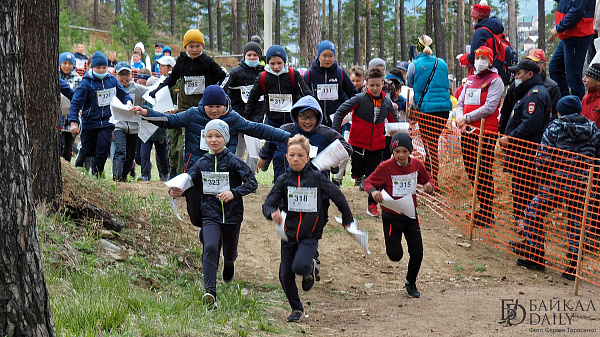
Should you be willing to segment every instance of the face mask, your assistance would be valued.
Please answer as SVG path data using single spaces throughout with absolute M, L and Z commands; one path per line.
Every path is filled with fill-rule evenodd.
M 517 87 L 522 84 L 522 79 L 515 79 L 514 82 L 515 87 Z
M 93 75 L 98 79 L 102 80 L 103 79 L 108 75 L 108 71 L 104 73 L 100 74 L 101 73 L 96 73 L 96 72 L 92 70 Z
M 259 64 L 260 60 L 250 60 L 246 59 L 244 60 L 245 64 L 246 64 L 250 67 L 257 67 Z
M 488 65 L 489 63 L 485 60 L 475 60 L 474 67 L 477 72 L 481 72 L 488 69 L 489 68 Z

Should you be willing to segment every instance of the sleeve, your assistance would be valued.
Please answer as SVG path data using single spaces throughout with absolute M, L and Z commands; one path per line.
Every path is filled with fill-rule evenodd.
M 241 132 L 248 135 L 256 138 L 279 142 L 285 144 L 290 137 L 290 133 L 281 129 L 276 128 L 269 125 L 245 120 L 243 117 L 239 116 L 235 123 L 235 127 Z
M 433 180 L 430 175 L 421 161 L 419 161 L 419 163 L 417 181 L 418 184 L 424 185 L 429 182 L 432 187 L 435 187 L 435 184 Z
M 379 190 L 379 186 L 383 185 L 386 181 L 386 177 L 390 177 L 390 173 L 385 170 L 384 165 L 385 161 L 378 165 L 374 172 L 369 175 L 367 179 L 364 180 L 363 185 L 366 192 L 370 194 L 375 191 Z
M 409 65 L 407 72 L 406 81 L 406 85 L 411 88 L 413 88 L 414 82 L 415 71 L 415 67 L 414 62 L 411 62 Z
M 356 89 L 349 76 L 345 71 L 344 69 L 340 68 L 342 72 L 343 79 L 342 84 L 342 88 L 344 92 L 347 96 L 348 98 L 352 98 L 354 96 L 358 94 L 358 92 Z
M 224 86 L 227 81 L 228 83 L 229 77 L 229 73 L 223 70 L 219 64 L 211 58 L 210 69 L 212 74 L 215 74 L 215 79 L 218 84 L 222 87 Z
M 387 117 L 388 122 L 399 122 L 400 120 L 398 112 L 397 112 L 395 108 L 394 110 L 393 103 L 389 97 L 390 96 L 386 96 L 385 100 L 387 106 L 388 104 L 390 112 L 389 112 Z
M 233 170 L 230 169 L 230 174 L 239 174 L 243 183 L 239 186 L 232 189 L 231 191 L 234 195 L 235 198 L 244 196 L 249 194 L 253 192 L 258 188 L 258 184 L 254 174 L 248 165 L 245 163 L 238 157 L 233 154 L 230 157 L 232 160 L 233 165 L 232 166 Z
M 164 79 L 162 83 L 158 85 L 158 87 L 153 91 L 158 92 L 162 87 L 167 86 L 170 88 L 174 86 L 177 82 L 181 75 L 181 73 L 183 66 L 184 60 L 181 56 L 179 57 L 178 57 L 175 65 L 172 69 L 171 73 Z
M 562 19 L 556 26 L 557 32 L 561 33 L 574 27 L 583 19 L 585 15 L 585 11 L 589 0 L 571 0 L 568 8 L 568 12 L 563 14 L 567 14 Z M 566 1 L 568 0 L 561 0 Z
M 499 128 L 499 133 L 504 135 L 504 133 L 512 112 L 516 98 L 515 89 L 514 85 L 511 84 L 506 94 L 500 111 Z
M 298 88 L 300 89 L 300 96 L 302 97 L 310 95 L 312 95 L 312 91 L 308 85 L 297 70 L 294 70 L 294 74 Z
M 463 111 L 465 95 L 465 88 L 463 87 L 457 100 L 456 108 L 455 109 L 456 117 L 463 116 Z
M 492 81 L 488 90 L 487 98 L 482 106 L 469 113 L 471 117 L 471 121 L 477 121 L 481 119 L 492 115 L 497 108 L 499 103 L 502 98 L 504 91 L 504 85 L 501 78 L 499 77 L 492 80 Z M 463 97 L 463 93 L 461 91 L 461 97 Z M 457 106 L 458 109 L 458 103 Z
M 153 118 L 147 121 L 162 128 L 174 128 L 185 127 L 189 125 L 190 121 L 190 117 L 193 111 L 191 110 L 195 108 L 193 108 L 174 114 L 166 114 L 155 111 L 151 108 L 147 108 L 148 113 L 146 117 L 151 117 Z
M 201 173 L 202 169 L 201 168 L 202 158 L 196 161 L 187 172 L 190 176 L 194 185 L 194 187 L 198 187 L 202 188 L 202 177 Z
M 119 81 L 115 79 L 116 85 L 116 95 L 123 104 L 127 104 L 128 101 L 131 101 L 133 104 L 133 100 L 129 93 L 125 91 L 124 87 L 122 85 Z
M 263 104 L 259 102 L 260 97 L 266 93 L 262 89 L 260 85 L 260 80 L 262 73 L 256 78 L 254 85 L 249 94 L 248 100 L 246 105 L 245 110 L 244 116 L 250 120 L 254 120 L 252 118 L 258 111 L 257 104 Z
M 60 88 L 60 92 L 66 97 L 70 100 L 72 99 L 74 92 L 66 81 L 60 78 L 59 77 Z
M 68 120 L 70 122 L 74 122 L 79 124 L 79 112 L 82 108 L 85 103 L 87 97 L 87 93 L 90 88 L 85 81 L 82 81 L 78 88 L 74 92 L 71 102 L 69 111 Z
M 467 59 L 469 63 L 473 66 L 475 57 L 475 51 L 480 47 L 484 45 L 488 39 L 493 38 L 492 33 L 485 28 L 479 27 L 475 32 L 471 44 L 471 52 L 467 55 Z
M 286 188 L 285 183 L 285 175 L 280 175 L 276 180 L 271 190 L 265 199 L 265 201 L 262 207 L 263 214 L 268 220 L 272 220 L 271 213 L 278 210 L 279 204 L 283 201 L 283 197 Z
M 362 95 L 356 95 L 351 98 L 347 100 L 339 107 L 335 113 L 332 125 L 332 129 L 338 132 L 342 131 L 341 130 L 341 124 L 345 116 L 357 106 L 358 100 Z
M 543 125 L 543 123 L 545 112 L 545 108 L 544 103 L 540 101 L 538 94 L 531 94 L 530 99 L 523 107 L 526 111 L 521 112 L 522 116 L 521 123 L 513 130 L 509 136 L 516 138 L 528 140 L 532 129 L 533 130 L 538 129 L 540 125 Z
M 353 217 L 347 201 L 344 195 L 339 188 L 328 179 L 328 178 L 321 174 L 319 174 L 320 180 L 320 186 L 322 190 L 333 202 L 337 206 L 338 210 L 342 213 L 342 224 L 345 225 L 349 224 L 353 221 Z

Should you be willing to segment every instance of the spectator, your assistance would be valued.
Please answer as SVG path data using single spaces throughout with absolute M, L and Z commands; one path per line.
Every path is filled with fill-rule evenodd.
M 594 63 L 589 66 L 583 78 L 583 82 L 588 93 L 584 97 L 582 103 L 582 114 L 600 127 L 600 63 Z
M 76 47 L 76 53 L 74 54 L 75 58 L 75 66 L 77 70 L 81 69 L 86 70 L 87 68 L 87 64 L 89 59 L 87 55 L 85 53 L 85 45 L 82 43 L 78 43 Z
M 159 73 L 158 59 L 162 57 L 163 55 L 163 50 L 164 46 L 162 43 L 158 43 L 156 44 L 155 45 L 155 54 L 152 61 L 152 72 L 157 73 Z
M 138 51 L 140 54 L 140 61 L 144 63 L 144 67 L 149 70 L 151 70 L 151 60 L 149 55 L 145 53 L 145 49 L 143 44 L 142 42 L 138 42 L 134 47 L 134 51 Z M 133 57 L 133 55 L 129 63 L 133 66 L 134 62 Z
M 111 49 L 108 53 L 108 64 L 109 72 L 113 73 L 116 69 L 116 66 L 118 62 L 116 60 L 116 51 L 112 50 Z
M 562 96 L 572 94 L 577 96 L 581 99 L 585 93 L 585 89 L 580 79 L 587 51 L 593 37 L 594 31 L 593 24 L 595 8 L 595 0 L 558 0 L 555 17 L 555 26 L 552 30 L 549 38 L 552 43 L 557 36 L 560 41 L 552 57 L 549 67 L 550 77 L 557 82 Z
M 131 65 L 132 68 L 139 71 L 140 70 L 146 68 L 145 64 L 141 60 L 141 54 L 139 51 L 135 50 L 133 53 L 132 60 L 133 58 L 133 62 Z

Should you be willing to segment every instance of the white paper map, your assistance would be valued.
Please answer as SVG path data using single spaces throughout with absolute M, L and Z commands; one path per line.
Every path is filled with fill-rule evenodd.
M 368 232 L 366 231 L 362 231 L 357 228 L 356 220 L 354 218 L 353 220 L 349 227 L 346 227 L 347 232 L 352 236 L 357 243 L 365 250 L 367 254 L 371 254 L 371 253 L 368 247 Z M 339 223 L 342 224 L 342 218 L 338 216 L 335 216 L 335 220 Z
M 413 219 L 416 219 L 416 213 L 413 198 L 411 194 L 406 195 L 401 198 L 396 200 L 392 197 L 384 190 L 381 191 L 383 198 L 383 202 L 380 203 L 380 205 L 385 207 L 398 213 L 403 214 Z
M 317 155 L 312 161 L 313 165 L 320 171 L 325 171 L 338 166 L 343 161 L 349 158 L 348 152 L 343 146 L 339 140 L 337 139 Z
M 179 188 L 184 191 L 193 186 L 193 182 L 190 175 L 186 173 L 181 174 L 164 183 L 168 187 Z M 172 209 L 176 217 L 181 221 L 183 220 L 178 213 L 177 205 L 177 201 L 173 198 L 171 198 L 171 203 Z
M 280 239 L 287 242 L 288 240 L 287 234 L 285 233 L 285 229 L 284 227 L 287 214 L 284 210 L 280 212 L 282 219 L 281 223 L 276 223 L 275 228 L 277 234 Z

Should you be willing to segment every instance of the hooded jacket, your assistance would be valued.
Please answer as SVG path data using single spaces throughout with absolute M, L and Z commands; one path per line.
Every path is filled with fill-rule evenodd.
M 128 85 L 123 88 L 129 93 L 133 100 L 133 104 L 136 106 L 142 106 L 144 102 L 142 97 L 148 89 L 147 88 L 132 81 Z M 139 131 L 139 123 L 137 122 L 116 121 L 115 126 L 115 130 L 121 130 L 128 134 L 137 134 Z
M 206 149 L 201 149 L 202 135 L 205 126 L 211 119 L 206 113 L 204 109 L 204 104 L 201 100 L 198 106 L 175 114 L 165 114 L 149 109 L 146 117 L 159 117 L 160 119 L 148 120 L 152 123 L 160 127 L 169 128 L 176 128 L 185 127 L 184 164 L 184 170 L 189 167 L 209 151 Z M 223 115 L 219 118 L 229 124 L 230 140 L 227 146 L 230 152 L 235 153 L 238 140 L 237 134 L 241 132 L 253 137 L 286 143 L 290 136 L 289 132 L 284 131 L 261 123 L 257 123 L 246 120 L 230 108 L 230 104 L 229 99 Z
M 222 152 L 215 154 L 208 153 L 194 163 L 188 172 L 190 175 L 194 184 L 192 188 L 201 191 L 203 188 L 203 177 L 202 172 L 228 172 L 230 189 L 234 197 L 231 201 L 225 203 L 216 198 L 214 195 L 202 193 L 201 202 L 196 204 L 202 207 L 202 220 L 209 219 L 218 223 L 227 224 L 238 224 L 243 221 L 244 207 L 242 197 L 256 191 L 258 184 L 254 174 L 250 168 L 238 157 L 225 148 Z M 185 196 L 191 190 L 186 190 Z
M 332 122 L 329 116 L 335 113 L 341 104 L 346 100 L 354 96 L 358 93 L 347 73 L 338 64 L 336 60 L 331 67 L 327 68 L 321 67 L 318 58 L 313 61 L 312 65 L 304 75 L 304 79 L 305 81 L 312 91 L 312 95 L 317 99 L 324 115 L 324 125 L 331 126 Z M 338 100 L 319 100 L 318 95 L 318 86 L 322 84 L 337 84 L 337 90 Z
M 581 114 L 583 115 L 592 121 L 596 123 L 596 125 L 600 127 L 600 90 L 596 89 L 588 90 L 588 93 L 583 97 L 582 102 L 582 110 Z
M 245 115 L 246 113 L 246 102 L 243 101 L 242 96 L 242 87 L 250 86 L 252 88 L 259 74 L 264 70 L 264 66 L 260 65 L 253 67 L 248 66 L 242 59 L 238 66 L 229 71 L 229 78 L 223 87 L 224 91 L 229 95 L 233 109 L 245 118 L 247 118 L 255 122 L 262 122 L 264 118 L 264 114 L 262 106 L 258 104 L 255 109 L 255 112 L 251 118 Z
M 136 47 L 140 47 L 142 52 L 141 51 L 142 54 L 140 60 L 140 61 L 144 63 L 144 68 L 148 69 L 148 70 L 152 71 L 152 65 L 150 57 L 145 51 L 145 48 L 142 42 L 138 42 L 134 47 L 134 51 Z M 130 63 L 133 67 L 134 62 L 133 59 L 133 55 L 130 60 Z
M 558 33 L 558 37 L 562 40 L 572 37 L 580 37 L 592 35 L 594 34 L 594 26 L 593 28 L 596 1 L 592 0 L 557 0 L 558 4 L 556 9 L 555 18 L 555 27 Z
M 108 121 L 112 115 L 109 104 L 101 107 L 98 104 L 98 92 L 104 90 L 115 88 L 115 96 L 124 104 L 132 100 L 131 96 L 127 93 L 123 87 L 113 75 L 107 74 L 105 78 L 101 80 L 95 77 L 90 69 L 84 75 L 80 84 L 74 93 L 70 106 L 68 119 L 69 123 L 74 122 L 79 124 L 79 112 L 81 109 L 82 131 L 84 128 L 93 129 L 102 128 L 113 124 Z
M 299 241 L 306 238 L 313 238 L 320 239 L 325 225 L 322 215 L 321 207 L 324 194 L 328 195 L 338 208 L 342 215 L 342 224 L 350 224 L 353 220 L 352 213 L 344 196 L 340 189 L 319 172 L 314 170 L 307 165 L 299 172 L 290 168 L 282 175 L 277 178 L 272 189 L 266 198 L 262 208 L 263 214 L 267 219 L 272 220 L 271 213 L 279 209 L 287 213 L 284 228 L 289 239 L 295 241 Z M 290 188 L 312 188 L 316 190 L 317 194 L 316 204 L 317 208 L 317 212 L 306 212 L 290 211 L 288 208 L 288 201 Z
M 475 58 L 475 51 L 480 47 L 485 45 L 494 51 L 496 51 L 496 48 L 493 34 L 502 34 L 504 31 L 504 27 L 501 21 L 496 17 L 490 17 L 490 18 L 482 20 L 475 26 L 475 32 L 472 39 L 471 44 L 471 52 L 466 55 L 467 64 L 473 65 Z M 465 64 L 464 60 L 461 60 L 461 64 Z M 484 28 L 482 27 L 488 28 L 490 31 Z

